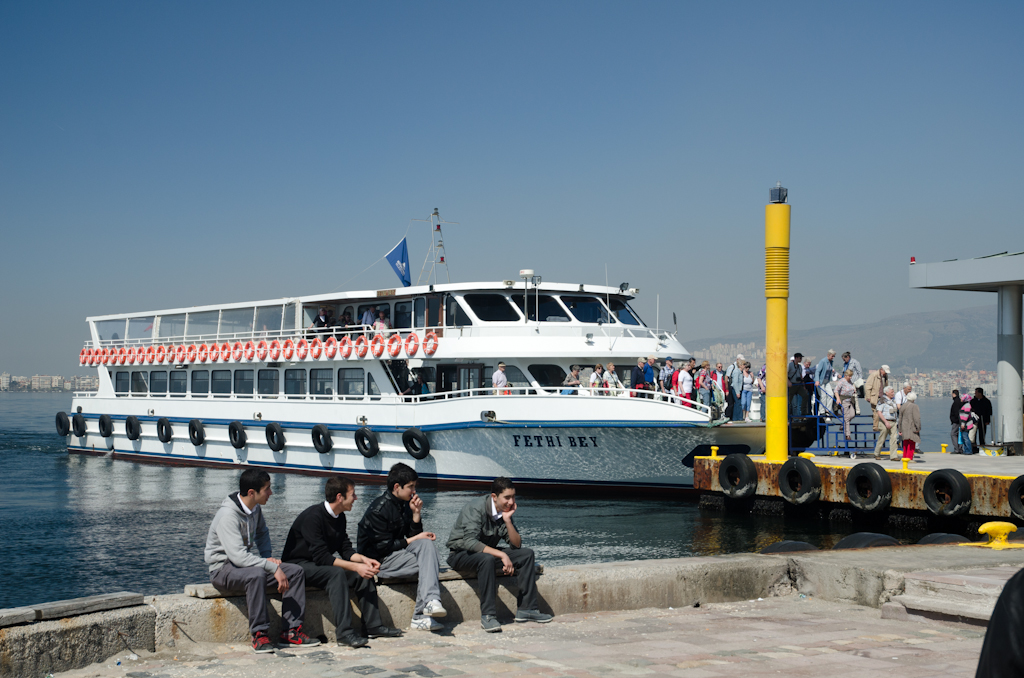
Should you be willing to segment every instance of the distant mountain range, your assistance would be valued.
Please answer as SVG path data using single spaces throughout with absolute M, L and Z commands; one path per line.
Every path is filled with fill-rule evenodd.
M 992 305 L 955 310 L 915 313 L 890 317 L 877 322 L 843 326 L 833 326 L 789 332 L 789 355 L 798 351 L 809 356 L 823 357 L 829 348 L 834 348 L 839 356 L 849 350 L 865 369 L 875 369 L 882 364 L 887 364 L 895 371 L 918 370 L 996 370 L 996 307 Z M 754 342 L 759 349 L 765 346 L 765 335 L 763 329 L 756 332 L 682 341 L 688 351 L 705 350 L 715 344 L 736 344 Z

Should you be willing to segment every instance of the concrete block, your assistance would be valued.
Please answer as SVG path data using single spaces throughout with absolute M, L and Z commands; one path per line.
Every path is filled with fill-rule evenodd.
M 36 611 L 36 618 L 40 620 L 54 619 L 106 610 L 135 606 L 143 604 L 143 594 L 129 592 L 112 593 L 51 602 L 33 606 Z
M 990 618 L 995 604 L 995 599 L 991 605 L 978 603 L 972 604 L 927 596 L 917 596 L 902 595 L 893 597 L 893 602 L 898 603 L 904 607 L 908 614 L 920 614 L 937 615 L 947 618 L 962 618 L 987 622 Z
M 17 624 L 28 622 L 35 621 L 36 617 L 36 613 L 35 608 L 27 607 L 12 608 L 0 609 L 0 628 Z
M 881 605 L 881 618 L 904 621 L 908 621 L 910 617 L 906 608 L 901 603 L 891 601 Z

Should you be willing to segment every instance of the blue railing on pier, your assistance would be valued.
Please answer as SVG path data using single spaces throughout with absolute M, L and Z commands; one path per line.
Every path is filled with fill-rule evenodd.
M 854 416 L 850 423 L 850 439 L 846 439 L 841 406 L 834 409 L 832 395 L 815 386 L 815 395 L 806 415 L 801 416 L 790 409 L 790 450 L 795 453 L 808 452 L 820 455 L 872 454 L 877 440 L 877 432 L 873 430 L 873 419 L 869 405 L 865 402 L 862 408 L 862 414 Z

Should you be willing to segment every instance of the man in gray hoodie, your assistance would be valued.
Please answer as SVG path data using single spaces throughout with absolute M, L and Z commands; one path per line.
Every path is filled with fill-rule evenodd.
M 319 641 L 308 636 L 302 631 L 305 603 L 304 573 L 301 567 L 270 557 L 272 552 L 269 532 L 260 507 L 266 504 L 272 494 L 270 475 L 262 469 L 250 468 L 241 474 L 238 493 L 232 493 L 223 501 L 210 526 L 203 558 L 209 567 L 211 583 L 220 591 L 245 590 L 254 652 L 274 652 L 274 647 L 268 636 L 269 623 L 266 605 L 266 588 L 276 582 L 278 591 L 282 596 L 282 617 L 289 627 L 280 634 L 280 642 L 285 645 L 306 646 L 319 645 Z

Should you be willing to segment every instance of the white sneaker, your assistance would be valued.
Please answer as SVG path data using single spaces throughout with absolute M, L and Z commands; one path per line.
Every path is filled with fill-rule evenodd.
M 447 613 L 445 609 L 441 604 L 439 600 L 432 600 L 427 602 L 423 610 L 423 614 L 433 618 L 445 617 Z
M 442 630 L 445 626 L 431 617 L 423 617 L 416 619 L 412 619 L 410 628 L 415 630 L 432 631 Z

